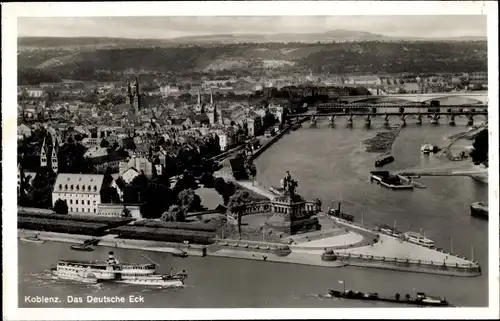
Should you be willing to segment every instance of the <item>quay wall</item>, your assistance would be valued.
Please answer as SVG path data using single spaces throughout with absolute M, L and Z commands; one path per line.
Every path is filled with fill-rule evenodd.
M 177 253 L 180 249 L 185 252 L 190 256 L 206 256 L 206 245 L 176 243 L 155 241 L 127 239 L 119 239 L 112 235 L 107 235 L 107 236 L 100 238 L 99 246 L 128 249 L 137 249 L 147 251 L 152 251 L 170 253 Z M 80 244 L 87 240 L 91 239 L 96 237 L 85 235 L 70 234 L 51 232 L 31 231 L 18 229 L 18 237 L 23 237 L 35 235 L 36 233 L 41 240 L 56 242 L 76 244 Z
M 250 161 L 252 161 L 259 157 L 260 155 L 270 147 L 277 141 L 286 133 L 290 131 L 292 127 L 292 125 L 288 126 L 287 126 L 281 130 L 271 139 L 262 146 L 257 150 L 250 157 Z M 307 117 L 302 118 L 297 122 L 302 123 L 307 120 Z
M 479 265 L 474 263 L 466 264 L 441 264 L 436 262 L 411 260 L 367 255 L 337 253 L 337 258 L 344 263 L 351 266 L 372 268 L 376 268 L 411 272 L 431 274 L 437 274 L 453 276 L 473 277 L 481 275 L 481 269 Z

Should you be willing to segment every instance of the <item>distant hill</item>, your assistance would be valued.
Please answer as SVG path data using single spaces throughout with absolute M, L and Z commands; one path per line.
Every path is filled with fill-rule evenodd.
M 224 34 L 208 35 L 190 36 L 167 39 L 138 39 L 116 38 L 84 37 L 67 38 L 61 37 L 18 37 L 18 46 L 20 49 L 33 48 L 60 48 L 64 47 L 77 48 L 85 47 L 94 48 L 122 48 L 159 47 L 169 47 L 173 45 L 186 44 L 231 44 L 238 43 L 299 42 L 303 43 L 328 42 L 379 41 L 385 41 L 389 42 L 396 41 L 486 41 L 486 37 L 472 37 L 468 36 L 464 37 L 439 38 L 427 37 L 395 37 L 367 32 L 339 29 L 321 33 L 293 33 L 264 35 L 260 34 Z
M 43 49 L 20 50 L 18 57 L 18 67 L 21 71 L 27 68 L 35 68 L 37 73 L 53 73 L 69 79 L 93 79 L 97 73 L 122 72 L 129 69 L 163 72 L 189 72 L 226 71 L 242 75 L 262 72 L 271 69 L 286 71 L 344 73 L 400 73 L 407 72 L 448 73 L 482 71 L 487 71 L 487 41 L 424 42 L 420 41 L 393 42 L 379 41 L 366 41 L 327 43 L 278 43 L 274 42 L 231 44 L 196 44 L 153 46 L 119 47 L 125 45 L 127 41 L 108 39 L 105 47 L 80 47 L 95 40 L 78 38 L 71 41 L 73 47 L 55 47 Z M 55 45 L 53 41 L 45 39 L 43 43 Z M 33 47 L 34 41 L 25 41 L 24 46 L 28 43 Z

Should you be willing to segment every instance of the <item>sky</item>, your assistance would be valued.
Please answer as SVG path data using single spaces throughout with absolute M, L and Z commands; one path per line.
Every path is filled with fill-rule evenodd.
M 222 34 L 267 34 L 290 33 L 320 33 L 337 29 L 370 32 L 389 36 L 426 37 L 448 37 L 471 36 L 487 37 L 486 16 L 430 16 L 425 16 L 275 16 L 259 17 L 247 16 L 241 17 L 233 16 L 155 17 L 77 17 L 73 18 L 63 17 L 46 17 L 42 18 L 26 17 L 18 19 L 18 36 L 25 37 L 101 37 L 151 39 L 166 39 L 187 36 Z

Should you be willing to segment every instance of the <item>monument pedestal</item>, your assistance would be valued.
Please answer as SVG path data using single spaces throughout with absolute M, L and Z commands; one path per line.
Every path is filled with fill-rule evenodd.
M 322 227 L 315 216 L 306 211 L 306 201 L 299 195 L 285 192 L 283 195 L 275 197 L 271 202 L 271 208 L 273 216 L 266 221 L 266 226 L 280 232 L 292 235 L 296 234 L 302 231 L 313 230 L 318 230 Z

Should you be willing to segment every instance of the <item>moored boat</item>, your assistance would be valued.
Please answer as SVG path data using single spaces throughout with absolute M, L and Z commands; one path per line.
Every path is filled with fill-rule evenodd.
M 183 287 L 187 274 L 184 270 L 178 273 L 160 274 L 156 272 L 156 264 L 139 264 L 121 263 L 113 256 L 113 252 L 110 252 L 108 260 L 104 262 L 71 260 L 61 260 L 57 263 L 57 267 L 52 269 L 52 273 L 56 276 L 61 279 L 90 283 L 102 282 L 121 283 L 147 286 L 170 287 Z
M 45 240 L 40 239 L 38 235 L 38 234 L 34 236 L 32 236 L 20 237 L 20 240 L 25 242 L 41 244 L 45 243 Z
M 72 245 L 69 247 L 73 250 L 80 251 L 88 251 L 86 252 L 94 251 L 94 247 L 91 245 L 81 244 L 77 244 L 79 245 Z
M 429 248 L 434 248 L 434 241 L 431 240 L 425 237 L 425 236 L 415 232 L 405 232 L 404 235 L 406 241 Z

